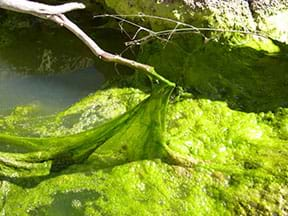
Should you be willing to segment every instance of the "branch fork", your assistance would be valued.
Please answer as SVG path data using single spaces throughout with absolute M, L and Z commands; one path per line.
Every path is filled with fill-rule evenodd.
M 163 82 L 170 86 L 175 86 L 175 84 L 166 79 L 157 73 L 152 66 L 140 63 L 136 61 L 128 59 L 118 55 L 115 55 L 105 51 L 83 31 L 74 23 L 67 18 L 64 14 L 71 11 L 85 8 L 85 4 L 74 2 L 54 6 L 41 3 L 34 2 L 27 0 L 0 0 L 0 8 L 22 13 L 29 14 L 36 16 L 40 18 L 50 20 L 67 29 L 80 39 L 93 53 L 96 56 L 102 60 L 109 62 L 113 62 L 117 64 L 125 65 L 133 69 L 142 71 L 143 72 L 150 77 Z

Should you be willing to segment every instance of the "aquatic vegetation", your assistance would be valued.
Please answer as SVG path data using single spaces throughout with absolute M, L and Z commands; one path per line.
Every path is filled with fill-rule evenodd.
M 139 105 L 117 118 L 99 126 L 81 133 L 62 137 L 40 138 L 28 138 L 9 135 L 0 135 L 1 149 L 1 175 L 8 177 L 24 177 L 44 175 L 48 175 L 51 170 L 57 170 L 71 164 L 82 162 L 93 152 L 100 147 L 99 151 L 108 154 L 107 160 L 117 157 L 117 161 L 123 160 L 122 163 L 129 161 L 159 157 L 164 147 L 163 136 L 164 128 L 165 108 L 170 94 L 173 87 L 165 86 L 156 88 L 150 97 L 139 104 Z M 124 152 L 124 156 L 120 155 Z
M 163 44 L 157 41 L 144 45 L 138 56 L 139 61 L 154 65 L 158 74 L 153 70 L 154 79 L 162 75 L 177 84 L 176 91 L 173 83 L 164 79 L 160 80 L 152 79 L 143 84 L 152 91 L 146 92 L 127 86 L 120 88 L 108 83 L 105 88 L 83 99 L 62 112 L 48 116 L 39 115 L 37 106 L 29 105 L 15 108 L 10 114 L 0 116 L 0 172 L 1 176 L 0 193 L 0 210 L 6 215 L 186 215 L 288 215 L 288 154 L 287 61 L 287 45 L 268 39 L 234 36 L 226 43 L 216 40 L 205 41 L 202 36 L 176 36 L 163 49 Z M 137 73 L 130 80 L 133 84 L 143 81 L 142 75 Z M 117 3 L 107 0 L 110 5 Z
M 3 178 L 1 189 L 3 207 L 6 212 L 21 213 L 25 211 L 29 215 L 49 214 L 58 215 L 68 212 L 79 215 L 84 214 L 108 214 L 116 215 L 122 212 L 132 214 L 139 211 L 142 215 L 156 214 L 167 212 L 171 215 L 176 214 L 189 215 L 193 210 L 199 214 L 231 215 L 236 214 L 266 214 L 273 212 L 280 215 L 286 213 L 288 191 L 287 184 L 287 129 L 285 133 L 287 114 L 287 109 L 280 109 L 274 113 L 247 113 L 229 108 L 225 102 L 213 101 L 206 99 L 183 98 L 169 104 L 166 118 L 167 132 L 163 131 L 163 120 L 159 120 L 159 113 L 163 113 L 163 108 L 158 113 L 159 106 L 165 106 L 171 87 L 160 93 L 161 87 L 155 89 L 155 94 L 145 99 L 129 111 L 113 120 L 108 120 L 103 126 L 83 132 L 75 136 L 79 141 L 88 140 L 89 136 L 85 136 L 96 132 L 102 127 L 106 129 L 114 125 L 115 130 L 109 132 L 102 145 L 91 152 L 90 156 L 83 154 L 87 149 L 83 148 L 65 156 L 68 162 L 72 160 L 77 163 L 64 169 L 63 164 L 59 157 L 49 161 L 47 168 L 42 163 L 41 172 L 34 166 L 28 167 L 28 174 L 23 170 L 14 170 L 18 175 Z M 167 160 L 162 161 L 156 158 L 166 158 L 161 153 L 161 143 L 167 145 L 170 150 L 185 157 L 192 157 L 198 162 L 191 167 L 173 165 L 174 160 Z M 163 96 L 166 91 L 166 99 L 161 102 L 159 95 Z M 62 142 L 67 149 L 73 143 Z M 75 113 L 80 104 L 75 106 Z M 56 169 L 51 171 L 52 164 Z M 121 101 L 129 101 L 129 97 Z M 19 203 L 15 211 L 15 203 Z M 43 142 L 43 146 L 49 146 Z

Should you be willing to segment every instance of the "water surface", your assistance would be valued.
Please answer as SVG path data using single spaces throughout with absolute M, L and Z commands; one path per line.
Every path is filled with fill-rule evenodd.
M 29 28 L 13 32 L 14 41 L 5 46 L 1 47 L 0 52 L 0 115 L 6 114 L 18 106 L 34 104 L 40 107 L 45 114 L 56 113 L 68 107 L 93 92 L 100 88 L 105 81 L 116 75 L 114 64 L 104 63 L 93 56 L 89 49 L 71 33 L 61 28 L 54 28 L 48 27 L 42 24 L 33 28 Z M 91 34 L 100 46 L 114 53 L 119 53 L 124 49 L 123 36 L 119 32 L 108 29 L 88 29 L 89 35 Z
M 67 107 L 75 102 L 100 88 L 104 81 L 104 75 L 92 66 L 67 73 L 47 75 L 42 75 L 32 74 L 24 75 L 14 70 L 10 67 L 0 62 L 0 114 L 8 111 L 17 106 L 31 104 L 35 104 L 40 105 L 42 110 L 50 113 L 59 111 Z

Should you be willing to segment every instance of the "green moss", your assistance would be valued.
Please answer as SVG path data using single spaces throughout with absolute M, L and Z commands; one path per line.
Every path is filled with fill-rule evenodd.
M 104 0 L 107 7 L 111 8 L 118 14 L 125 14 L 123 15 L 131 14 L 135 15 L 141 13 L 149 15 L 153 15 L 161 17 L 170 18 L 175 20 L 193 24 L 197 27 L 209 27 L 223 29 L 246 30 L 254 31 L 256 26 L 249 8 L 248 2 L 235 0 L 227 2 L 223 1 L 203 1 L 199 2 L 191 1 L 149 1 L 149 2 L 142 0 L 133 1 L 129 0 L 122 1 Z M 143 22 L 151 26 L 153 30 L 165 29 L 169 28 L 173 29 L 176 25 L 175 23 L 170 23 L 162 19 L 152 19 L 148 18 L 139 20 L 143 26 Z M 134 19 L 139 22 L 137 18 Z M 237 11 L 234 9 L 237 8 Z
M 144 0 L 140 0 L 134 1 L 129 0 L 121 1 L 105 0 L 105 3 L 107 7 L 113 9 L 118 14 L 123 14 L 125 15 L 130 14 L 135 15 L 141 13 L 152 15 L 154 15 L 176 19 L 178 18 L 179 19 L 183 21 L 183 11 L 185 11 L 179 2 L 173 2 L 173 4 L 169 4 L 162 2 L 158 2 L 156 3 L 152 1 L 148 2 Z M 163 29 L 164 26 L 174 26 L 169 23 L 159 20 L 149 20 L 151 19 L 146 20 L 144 19 L 146 24 L 147 24 L 151 25 L 153 29 Z M 179 15 L 178 10 L 182 11 L 181 12 L 181 18 Z M 144 24 L 142 19 L 141 21 L 143 25 Z

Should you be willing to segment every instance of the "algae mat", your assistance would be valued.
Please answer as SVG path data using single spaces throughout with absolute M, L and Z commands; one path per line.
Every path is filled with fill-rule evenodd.
M 45 158 L 50 166 L 41 165 L 41 173 L 37 170 L 31 155 L 37 155 L 29 153 L 23 167 L 16 167 L 22 164 L 21 160 L 9 164 L 8 169 L 1 169 L 8 175 L 14 172 L 14 176 L 2 178 L 1 189 L 1 200 L 2 212 L 6 215 L 158 215 L 164 214 L 169 215 L 246 215 L 270 214 L 272 212 L 279 215 L 285 215 L 287 211 L 287 200 L 288 196 L 287 179 L 288 172 L 287 165 L 287 142 L 279 137 L 271 121 L 281 128 L 283 137 L 287 124 L 288 114 L 287 109 L 280 109 L 274 114 L 257 114 L 231 110 L 226 103 L 201 99 L 185 99 L 169 104 L 167 112 L 167 132 L 163 132 L 163 113 L 171 88 L 148 97 L 142 93 L 138 92 L 141 101 L 139 105 L 132 106 L 124 115 L 118 114 L 115 120 L 109 120 L 103 125 L 79 134 L 60 138 L 67 141 L 72 137 L 79 140 L 89 140 L 93 138 L 93 143 L 87 142 L 84 149 L 75 142 L 65 142 L 63 148 L 52 147 L 58 151 L 54 154 L 46 145 L 36 148 L 49 150 L 49 157 Z M 161 150 L 166 143 L 170 150 L 185 157 L 193 156 L 198 163 L 191 167 L 173 165 L 173 161 L 166 163 L 156 158 L 165 158 Z M 62 168 L 62 159 L 67 159 L 68 163 L 80 162 L 59 171 L 51 171 L 51 167 Z M 137 94 L 134 89 L 118 90 L 123 91 Z M 69 154 L 60 157 L 56 157 L 68 149 Z M 90 103 L 97 101 L 98 96 L 90 98 Z M 53 140 L 54 138 L 43 138 L 34 140 Z M 21 155 L 14 152 L 9 156 Z M 25 167 L 28 162 L 34 166 Z M 8 137 L 1 134 L 1 139 Z M 102 147 L 96 149 L 100 142 Z M 104 132 L 99 136 L 102 127 Z M 87 136 L 94 133 L 98 136 Z M 70 148 L 74 145 L 81 148 Z M 34 172 L 27 172 L 30 168 Z M 21 141 L 18 146 L 22 147 Z M 152 144 L 153 148 L 148 147 Z
M 9 115 L 0 118 L 1 142 L 7 143 L 1 146 L 1 210 L 3 215 L 272 215 L 287 215 L 288 186 L 288 149 L 288 109 L 282 103 L 285 93 L 285 56 L 264 56 L 264 63 L 277 59 L 281 64 L 277 71 L 279 82 L 272 75 L 273 65 L 265 69 L 265 74 L 271 75 L 273 82 L 268 87 L 278 86 L 271 96 L 279 95 L 274 104 L 270 100 L 256 112 L 251 112 L 250 105 L 241 110 L 235 101 L 240 103 L 233 93 L 242 93 L 242 103 L 249 103 L 249 96 L 256 100 L 259 95 L 264 97 L 257 102 L 265 101 L 264 96 L 255 92 L 243 91 L 243 86 L 253 84 L 248 75 L 260 77 L 263 70 L 246 65 L 262 58 L 264 54 L 251 50 L 249 60 L 244 64 L 234 52 L 230 52 L 233 59 L 226 63 L 235 66 L 231 72 L 227 70 L 218 76 L 217 70 L 225 67 L 213 67 L 213 61 L 200 61 L 212 55 L 207 44 L 206 49 L 200 47 L 197 51 L 202 55 L 191 55 L 184 65 L 191 65 L 198 57 L 199 70 L 193 70 L 193 75 L 198 78 L 205 77 L 203 82 L 185 79 L 187 86 L 195 89 L 185 90 L 195 95 L 180 94 L 168 102 L 173 86 L 154 84 L 151 96 L 132 88 L 112 88 L 100 91 L 82 100 L 63 112 L 46 118 L 30 116 L 35 107 L 18 107 Z M 209 94 L 215 83 L 209 82 L 211 77 L 218 77 L 226 87 L 237 87 L 236 91 L 225 94 L 221 92 L 209 100 Z M 237 73 L 237 68 L 250 70 L 243 76 Z M 166 52 L 166 59 L 171 55 L 185 56 L 178 52 Z M 237 75 L 235 83 L 227 81 L 233 73 Z M 262 78 L 255 86 L 265 87 L 266 82 Z M 223 48 L 218 50 L 217 57 L 224 51 L 229 58 L 229 52 Z M 209 74 L 215 71 L 216 76 L 204 76 L 203 70 Z M 271 104 L 278 106 L 272 111 L 267 111 Z M 177 63 L 168 68 L 177 72 Z M 223 95 L 230 99 L 231 105 L 223 99 Z M 28 134 L 37 138 L 23 138 Z M 160 57 L 157 53 L 154 46 L 153 54 Z M 182 70 L 185 76 L 189 75 L 188 71 Z M 216 89 L 221 89 L 220 81 Z M 178 78 L 178 74 L 169 74 Z

